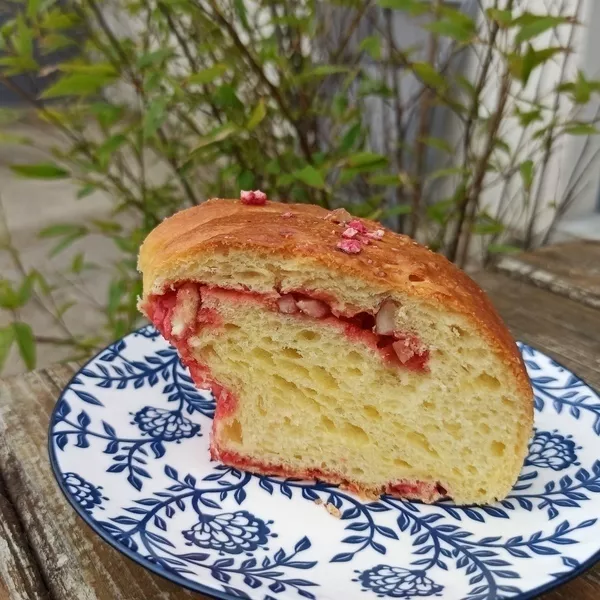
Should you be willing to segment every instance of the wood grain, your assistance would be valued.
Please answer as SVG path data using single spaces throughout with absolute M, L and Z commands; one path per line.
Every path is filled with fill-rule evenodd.
M 61 390 L 71 377 L 75 366 L 58 366 L 47 371 L 34 372 L 0 382 L 0 468 L 8 495 L 24 529 L 40 572 L 38 582 L 45 581 L 50 598 L 64 600 L 146 600 L 150 599 L 173 600 L 203 598 L 155 575 L 126 558 L 103 541 L 85 525 L 66 501 L 54 480 L 47 455 L 47 431 L 51 411 Z M 21 571 L 7 569 L 0 565 L 0 576 L 6 589 L 25 585 Z M 29 596 L 7 595 L 6 598 L 44 598 L 42 594 Z M 15 561 L 19 560 L 19 554 L 14 553 Z
M 50 599 L 55 600 L 176 600 L 205 597 L 184 590 L 148 572 L 113 549 L 89 529 L 66 502 L 54 481 L 47 456 L 46 443 L 49 417 L 57 397 L 77 366 L 69 364 L 19 376 L 0 383 L 0 600 Z M 515 336 L 552 356 L 596 387 L 600 389 L 600 311 L 548 291 L 502 275 L 483 273 L 476 276 L 477 281 L 487 290 Z M 596 566 L 573 581 L 542 596 L 543 600 L 597 600 L 600 596 L 600 567 Z
M 600 308 L 600 241 L 580 241 L 548 246 L 536 250 L 502 258 L 497 265 L 498 270 L 515 278 L 519 278 L 532 284 L 549 290 L 595 308 Z

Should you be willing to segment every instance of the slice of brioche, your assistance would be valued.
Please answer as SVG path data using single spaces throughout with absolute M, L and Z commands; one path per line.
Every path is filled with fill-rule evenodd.
M 329 212 L 317 206 L 274 203 L 254 207 L 238 201 L 214 199 L 166 219 L 146 238 L 139 255 L 144 294 L 139 307 L 178 350 L 199 388 L 211 388 L 217 401 L 211 444 L 212 457 L 226 464 L 259 473 L 318 479 L 340 484 L 370 497 L 386 493 L 430 502 L 446 496 L 458 503 L 485 503 L 506 497 L 522 466 L 532 426 L 533 411 L 531 387 L 517 347 L 486 295 L 469 277 L 450 262 L 408 238 L 365 220 L 354 220 L 344 211 Z

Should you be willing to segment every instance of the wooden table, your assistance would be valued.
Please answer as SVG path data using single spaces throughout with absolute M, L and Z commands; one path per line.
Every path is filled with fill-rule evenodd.
M 202 598 L 152 574 L 120 554 L 90 530 L 67 503 L 55 483 L 47 456 L 47 428 L 52 409 L 60 391 L 78 366 L 65 364 L 0 381 L 0 600 L 138 600 Z M 515 336 L 551 355 L 588 381 L 593 386 L 600 390 L 600 310 L 564 296 L 503 274 L 483 273 L 475 277 L 489 293 Z M 595 600 L 600 597 L 600 564 L 569 583 L 543 596 L 544 600 Z

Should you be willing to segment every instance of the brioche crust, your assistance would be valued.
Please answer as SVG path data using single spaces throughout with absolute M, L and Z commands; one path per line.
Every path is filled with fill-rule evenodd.
M 343 278 L 358 282 L 378 298 L 389 296 L 419 300 L 434 309 L 438 308 L 464 316 L 486 341 L 504 366 L 512 375 L 527 418 L 522 424 L 524 438 L 528 437 L 533 421 L 532 391 L 522 358 L 511 335 L 487 296 L 473 280 L 444 257 L 424 247 L 407 236 L 398 234 L 386 229 L 382 239 L 363 247 L 359 254 L 346 254 L 337 248 L 341 233 L 339 225 L 329 218 L 331 212 L 314 205 L 269 202 L 263 206 L 246 205 L 236 200 L 212 199 L 200 205 L 180 212 L 165 220 L 148 235 L 140 250 L 138 267 L 143 275 L 143 302 L 150 294 L 159 294 L 176 281 L 199 280 L 198 259 L 209 255 L 252 254 L 274 263 L 281 261 L 327 273 L 332 281 Z M 381 224 L 361 219 L 372 230 L 381 229 Z M 231 280 L 231 288 L 243 289 Z

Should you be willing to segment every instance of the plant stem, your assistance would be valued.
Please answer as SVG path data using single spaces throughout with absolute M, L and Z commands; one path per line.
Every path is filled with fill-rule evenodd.
M 420 211 L 423 194 L 423 182 L 425 167 L 425 162 L 427 145 L 426 138 L 428 137 L 430 125 L 430 110 L 433 97 L 431 89 L 426 89 L 421 99 L 417 133 L 414 166 L 414 180 L 413 187 L 411 221 L 409 233 L 410 237 L 415 237 L 419 226 L 420 216 Z M 438 51 L 439 39 L 438 35 L 430 32 L 428 45 L 427 62 L 434 67 Z M 434 19 L 438 17 L 441 4 L 439 0 L 432 1 L 432 10 Z
M 525 250 L 532 248 L 539 208 L 545 186 L 544 185 L 547 168 L 554 151 L 554 136 L 556 124 L 554 118 L 558 114 L 560 107 L 561 94 L 557 91 L 554 96 L 550 124 L 547 129 L 543 144 L 544 148 L 544 152 L 538 178 L 538 184 L 525 235 Z M 570 56 L 569 49 L 572 45 L 574 37 L 576 25 L 571 23 L 567 44 L 567 48 L 564 54 L 557 86 L 563 83 Z M 578 0 L 573 14 L 574 20 L 578 19 L 582 4 L 582 0 Z

